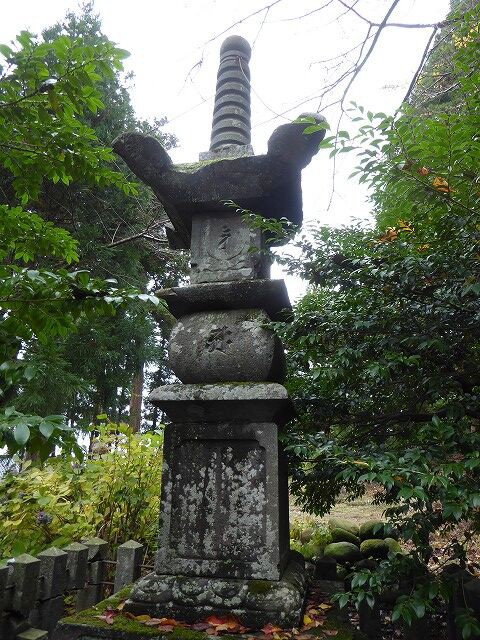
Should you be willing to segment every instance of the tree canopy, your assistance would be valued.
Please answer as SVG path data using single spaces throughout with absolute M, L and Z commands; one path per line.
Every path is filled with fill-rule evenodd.
M 331 153 L 357 153 L 356 178 L 369 185 L 375 221 L 372 229 L 360 224 L 338 229 L 322 227 L 300 239 L 301 258 L 285 259 L 289 269 L 309 281 L 310 289 L 297 306 L 294 323 L 282 327 L 289 357 L 289 386 L 300 411 L 299 419 L 285 437 L 292 462 L 292 489 L 307 510 L 324 515 L 343 491 L 350 498 L 360 495 L 371 482 L 378 487 L 376 500 L 385 506 L 387 520 L 413 548 L 407 559 L 392 554 L 373 571 L 365 570 L 352 583 L 352 599 L 372 601 L 378 592 L 398 584 L 407 575 L 415 575 L 412 591 L 398 599 L 394 614 L 408 622 L 437 606 L 439 597 L 446 597 L 448 587 L 442 563 L 452 560 L 468 567 L 468 549 L 478 532 L 480 445 L 478 429 L 480 381 L 478 362 L 480 297 L 479 218 L 480 188 L 480 143 L 478 132 L 480 69 L 478 62 L 478 31 L 479 5 L 466 12 L 454 31 L 451 71 L 456 83 L 455 108 L 421 111 L 405 104 L 395 116 L 370 112 L 354 104 L 348 113 L 359 126 L 359 133 L 352 137 L 345 130 L 325 142 L 333 147 Z M 452 532 L 441 564 L 434 560 L 432 535 L 439 532 Z M 479 628 L 467 606 L 461 620 L 466 636 Z
M 99 367 L 109 389 L 115 385 L 105 362 L 116 356 L 109 369 L 126 371 L 119 385 L 129 388 L 136 370 L 160 347 L 151 343 L 155 324 L 139 306 L 147 304 L 159 305 L 150 280 L 168 282 L 177 277 L 176 266 L 166 266 L 165 251 L 146 245 L 127 244 L 119 249 L 107 248 L 116 234 L 145 225 L 146 218 L 158 225 L 161 212 L 149 210 L 149 196 L 131 181 L 109 146 L 114 135 L 127 127 L 150 127 L 159 134 L 160 121 L 151 125 L 136 120 L 120 75 L 126 53 L 105 37 L 89 4 L 80 16 L 71 15 L 39 37 L 23 30 L 11 45 L 1 45 L 0 88 L 0 268 L 1 400 L 0 444 L 7 444 L 12 452 L 30 446 L 45 456 L 54 444 L 69 437 L 64 415 L 68 412 L 74 425 L 83 416 L 87 422 L 98 412 L 109 408 L 94 367 Z M 82 391 L 84 408 L 73 412 Z M 87 369 L 80 364 L 89 350 Z M 174 145 L 174 138 L 166 136 L 163 142 Z

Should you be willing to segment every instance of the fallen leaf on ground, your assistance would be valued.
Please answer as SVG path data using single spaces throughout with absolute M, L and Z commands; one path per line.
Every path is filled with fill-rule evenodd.
M 338 635 L 338 630 L 324 630 L 323 633 L 328 636 L 334 636 Z
M 143 623 L 151 619 L 151 616 L 150 616 L 146 614 L 141 614 L 143 615 L 139 615 L 135 616 L 135 620 L 141 623 Z
M 157 627 L 158 631 L 159 631 L 167 633 L 171 632 L 174 630 L 174 626 L 170 625 L 160 625 Z
M 182 624 L 174 619 L 168 618 L 160 618 L 161 624 L 175 626 L 181 626 Z
M 210 626 L 208 623 L 204 622 L 199 622 L 192 625 L 191 628 L 196 631 L 205 631 Z
M 103 612 L 103 614 L 96 616 L 96 617 L 110 625 L 114 623 L 114 618 L 118 615 L 118 611 L 114 610 L 110 610 L 108 609 Z
M 146 620 L 144 624 L 147 626 L 153 626 L 162 624 L 162 619 L 158 618 L 151 618 L 148 620 Z
M 266 635 L 271 635 L 275 633 L 280 633 L 284 630 L 281 627 L 268 623 L 260 630 Z

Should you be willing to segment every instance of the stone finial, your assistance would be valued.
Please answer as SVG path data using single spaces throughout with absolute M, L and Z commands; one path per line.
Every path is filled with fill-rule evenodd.
M 240 36 L 231 36 L 223 42 L 220 52 L 220 63 L 217 78 L 216 92 L 213 116 L 210 151 L 218 151 L 224 147 L 249 145 L 251 138 L 250 109 L 250 73 L 248 64 L 250 59 L 251 51 L 249 43 Z

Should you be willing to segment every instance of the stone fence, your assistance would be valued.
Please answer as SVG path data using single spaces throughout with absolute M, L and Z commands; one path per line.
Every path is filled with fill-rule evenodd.
M 35 557 L 24 553 L 8 562 L 6 566 L 0 566 L 0 640 L 47 640 L 61 617 L 66 615 L 65 602 L 72 603 L 71 608 L 80 611 L 94 605 L 110 594 L 135 581 L 140 577 L 142 569 L 153 570 L 152 566 L 142 564 L 144 550 L 142 545 L 132 540 L 118 546 L 115 560 L 109 560 L 108 543 L 98 538 L 92 538 L 79 543 L 73 543 L 61 550 L 53 547 L 41 552 Z

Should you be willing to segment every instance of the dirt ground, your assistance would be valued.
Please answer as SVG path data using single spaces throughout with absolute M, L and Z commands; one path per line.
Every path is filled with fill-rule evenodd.
M 335 517 L 349 520 L 357 524 L 370 520 L 383 519 L 382 513 L 385 507 L 381 505 L 376 505 L 372 504 L 375 488 L 373 487 L 367 491 L 365 495 L 349 502 L 341 498 L 329 514 L 321 518 L 305 514 L 301 508 L 295 504 L 294 497 L 290 496 L 290 521 L 300 521 L 322 523 L 327 523 L 329 518 Z

